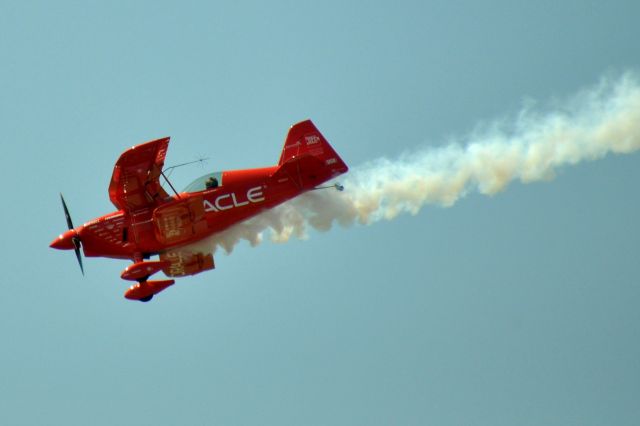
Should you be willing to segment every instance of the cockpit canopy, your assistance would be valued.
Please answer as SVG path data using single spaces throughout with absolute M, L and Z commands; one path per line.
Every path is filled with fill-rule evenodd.
M 182 192 L 198 192 L 222 186 L 222 172 L 215 172 L 204 175 L 198 178 L 189 184 Z

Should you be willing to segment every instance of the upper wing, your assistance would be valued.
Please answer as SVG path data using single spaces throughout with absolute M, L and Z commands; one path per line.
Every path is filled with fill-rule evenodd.
M 159 181 L 170 138 L 168 137 L 144 143 L 133 147 L 124 152 L 116 162 L 109 187 L 109 197 L 116 208 L 128 211 L 132 211 L 147 207 L 154 207 L 170 198 L 161 186 Z

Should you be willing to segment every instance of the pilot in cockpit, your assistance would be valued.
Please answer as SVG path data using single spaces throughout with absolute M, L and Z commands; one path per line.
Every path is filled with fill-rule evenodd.
M 219 186 L 219 182 L 218 181 L 215 177 L 212 176 L 206 181 L 205 186 L 206 184 L 206 189 L 211 189 L 216 188 Z

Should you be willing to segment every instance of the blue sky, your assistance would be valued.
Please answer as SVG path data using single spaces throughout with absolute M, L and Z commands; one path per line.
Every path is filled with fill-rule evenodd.
M 310 234 L 309 239 L 285 244 L 240 245 L 231 255 L 217 254 L 215 271 L 183 280 L 146 305 L 124 300 L 123 261 L 85 258 L 86 277 L 81 276 L 72 254 L 50 250 L 47 244 L 66 227 L 58 193 L 63 191 L 76 224 L 111 211 L 107 188 L 115 160 L 125 148 L 157 137 L 172 136 L 167 166 L 206 155 L 210 162 L 173 173 L 177 187 L 208 171 L 275 164 L 288 126 L 310 117 L 350 166 L 446 143 L 452 136 L 468 134 L 476 125 L 515 114 L 533 99 L 543 104 L 567 97 L 609 75 L 640 71 L 636 2 L 348 2 L 58 2 L 0 2 L 0 117 L 4 182 L 0 336 L 0 423 L 16 425 L 57 424 L 386 425 L 390 424 L 481 425 L 636 425 L 640 420 L 640 333 L 638 240 L 640 158 L 638 153 L 562 168 L 553 182 L 514 185 L 492 197 L 470 194 L 451 208 L 425 207 L 417 216 L 403 215 L 392 221 Z

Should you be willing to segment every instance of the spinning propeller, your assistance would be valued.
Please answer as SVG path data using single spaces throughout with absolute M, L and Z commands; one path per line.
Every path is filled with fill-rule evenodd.
M 81 246 L 81 240 L 79 234 L 75 229 L 66 204 L 62 194 L 60 195 L 68 228 L 68 231 L 62 234 L 51 243 L 50 247 L 63 250 L 70 249 L 74 249 L 82 273 L 84 276 L 84 272 L 82 258 L 80 250 Z

